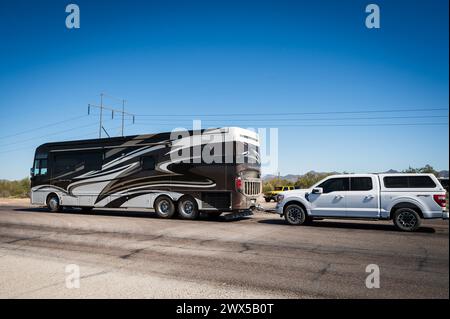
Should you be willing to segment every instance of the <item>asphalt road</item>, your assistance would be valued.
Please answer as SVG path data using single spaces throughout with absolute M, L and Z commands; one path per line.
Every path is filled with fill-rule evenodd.
M 95 210 L 88 214 L 73 210 L 55 214 L 20 203 L 5 203 L 0 201 L 0 298 L 7 298 L 212 298 L 449 298 L 449 240 L 448 221 L 425 221 L 418 233 L 404 233 L 396 231 L 390 222 L 335 221 L 331 220 L 318 221 L 310 226 L 288 226 L 279 216 L 259 213 L 244 219 L 228 221 L 222 218 L 193 221 L 157 219 L 153 212 L 133 211 Z M 366 289 L 366 266 L 370 264 L 377 264 L 380 270 L 380 288 Z M 65 267 L 70 264 L 78 265 L 81 277 L 79 288 L 67 288 L 66 283 L 72 272 Z

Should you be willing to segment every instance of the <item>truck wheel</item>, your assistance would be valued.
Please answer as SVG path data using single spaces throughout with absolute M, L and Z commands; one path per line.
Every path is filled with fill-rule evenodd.
M 419 214 L 414 210 L 410 208 L 401 208 L 397 210 L 396 210 L 394 214 L 394 219 L 393 217 L 394 224 L 399 230 L 411 232 L 416 230 L 420 227 L 421 221 Z
M 55 194 L 51 195 L 50 195 L 47 200 L 47 206 L 49 211 L 52 212 L 56 212 L 60 211 L 61 207 L 60 206 L 59 197 Z
M 300 206 L 296 204 L 291 204 L 286 207 L 284 214 L 286 220 L 289 224 L 294 225 L 301 225 L 303 224 L 308 220 L 305 210 Z
M 165 196 L 161 196 L 155 201 L 154 206 L 155 211 L 158 215 L 159 217 L 164 218 L 172 218 L 175 212 L 175 206 L 173 202 L 169 197 Z
M 190 196 L 186 196 L 182 198 L 181 198 L 178 203 L 178 210 L 180 217 L 184 219 L 188 219 L 192 220 L 197 218 L 199 214 L 198 207 L 196 202 L 194 198 Z
M 269 198 L 265 198 L 265 202 L 270 202 L 272 200 Z

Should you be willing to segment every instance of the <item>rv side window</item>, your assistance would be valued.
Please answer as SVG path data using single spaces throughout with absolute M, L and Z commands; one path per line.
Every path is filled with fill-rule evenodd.
M 84 169 L 84 164 L 80 156 L 76 154 L 72 154 L 69 153 L 65 154 L 59 154 L 55 156 L 54 161 L 55 164 L 54 169 L 54 174 L 68 173 L 71 172 L 79 171 L 83 169 Z
M 88 152 L 82 153 L 76 152 L 78 153 L 69 153 L 59 154 L 55 155 L 54 160 L 54 174 L 58 175 L 64 173 L 73 173 L 83 171 L 101 170 L 102 167 L 103 155 L 101 152 Z
M 84 161 L 86 170 L 101 170 L 102 166 L 103 158 L 103 154 L 100 152 L 93 152 L 91 153 L 85 153 L 83 157 L 84 157 Z
M 142 157 L 141 161 L 141 165 L 143 170 L 154 170 L 155 168 L 155 161 L 153 157 L 149 156 L 144 156 L 146 157 Z

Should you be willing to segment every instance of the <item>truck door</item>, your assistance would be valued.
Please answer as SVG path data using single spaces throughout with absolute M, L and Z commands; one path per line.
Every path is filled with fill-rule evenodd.
M 349 188 L 349 177 L 337 177 L 335 178 L 331 178 L 326 180 L 316 187 L 320 187 L 324 190 L 322 194 L 309 194 L 308 199 L 311 204 L 311 212 L 312 216 L 331 216 L 342 217 L 346 216 L 346 196 L 348 192 Z
M 379 209 L 378 204 L 379 200 L 378 198 L 379 194 L 378 189 L 378 180 L 374 177 L 366 176 L 368 177 L 350 177 L 350 189 L 347 195 L 347 216 L 350 217 L 376 218 L 379 217 Z

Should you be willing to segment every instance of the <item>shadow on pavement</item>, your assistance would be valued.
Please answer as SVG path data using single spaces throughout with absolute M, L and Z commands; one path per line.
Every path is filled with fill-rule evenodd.
M 329 228 L 354 229 L 359 230 L 370 230 L 391 231 L 400 232 L 394 225 L 384 224 L 379 224 L 369 221 L 365 223 L 358 223 L 346 221 L 338 221 L 326 220 L 315 221 L 307 225 L 299 226 L 294 226 L 290 225 L 283 219 L 269 219 L 257 221 L 259 223 L 277 225 L 289 227 L 306 227 Z M 435 233 L 435 229 L 430 227 L 420 227 L 415 233 Z
M 160 219 L 156 213 L 152 211 L 144 211 L 112 209 L 96 209 L 85 211 L 81 209 L 75 208 L 68 208 L 66 207 L 62 210 L 60 212 L 54 213 L 49 212 L 46 208 L 34 207 L 29 208 L 14 208 L 13 210 L 17 212 L 29 212 L 40 213 L 63 214 L 90 215 L 95 216 L 102 216 L 125 217 L 141 218 L 154 219 Z M 249 217 L 240 217 L 232 219 L 225 219 L 226 211 L 220 216 L 209 216 L 205 214 L 200 214 L 200 217 L 195 221 L 216 222 L 230 222 L 244 220 L 251 218 Z M 175 217 L 176 220 L 182 220 L 178 217 Z

